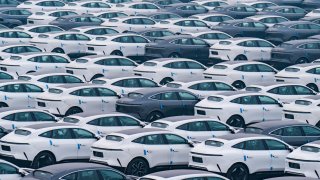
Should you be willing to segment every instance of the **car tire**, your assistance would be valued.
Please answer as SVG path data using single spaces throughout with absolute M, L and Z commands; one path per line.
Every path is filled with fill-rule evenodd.
M 135 158 L 137 159 L 133 159 L 128 165 L 126 169 L 125 173 L 129 175 L 132 175 L 140 177 L 145 175 L 149 173 L 150 170 L 149 165 L 147 161 L 141 158 Z
M 83 110 L 81 108 L 77 107 L 73 107 L 69 108 L 65 114 L 65 116 L 69 116 L 75 114 L 83 112 Z
M 0 104 L 0 108 L 7 107 L 9 106 L 5 103 L 1 102 Z
M 234 60 L 235 61 L 247 61 L 248 60 L 246 56 L 241 54 L 241 55 L 236 56 Z
M 31 167 L 34 169 L 36 169 L 50 165 L 52 165 L 56 163 L 56 159 L 54 155 L 52 153 L 48 152 L 40 152 L 34 159 L 32 162 Z
M 309 62 L 308 59 L 304 58 L 300 58 L 294 63 L 299 64 L 304 64 Z
M 246 86 L 244 82 L 240 81 L 236 81 L 232 83 L 232 87 L 233 86 L 238 89 L 244 89 Z
M 234 115 L 230 117 L 226 122 L 227 124 L 231 126 L 240 128 L 244 128 L 245 126 L 246 125 L 244 119 L 240 116 L 238 115 Z
M 311 84 L 307 84 L 306 86 L 313 90 L 317 92 L 319 92 L 318 86 L 316 84 L 310 83 Z
M 160 81 L 160 85 L 164 85 L 168 83 L 174 81 L 172 80 L 174 79 L 167 77 L 165 78 Z
M 172 53 L 167 57 L 170 58 L 180 58 L 181 57 L 180 54 L 176 53 Z
M 117 50 L 116 49 L 115 51 L 111 52 L 110 56 L 111 55 L 123 56 L 123 53 L 121 51 Z
M 249 172 L 247 167 L 243 164 L 237 163 L 239 164 L 233 164 L 235 165 L 231 166 L 227 172 L 227 178 L 231 180 L 245 180 L 249 179 Z
M 162 113 L 157 111 L 154 111 L 152 112 L 147 116 L 146 121 L 148 122 L 152 122 L 159 119 L 163 118 L 163 114 Z
M 65 54 L 65 51 L 63 49 L 59 48 L 56 48 L 51 51 L 57 53 Z

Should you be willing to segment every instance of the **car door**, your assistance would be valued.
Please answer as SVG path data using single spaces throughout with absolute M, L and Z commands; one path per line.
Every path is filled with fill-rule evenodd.
M 19 171 L 19 169 L 18 169 L 12 165 L 4 162 L 1 162 L 0 165 L 0 178 L 2 179 L 11 180 L 20 179 L 22 176 Z
M 197 98 L 195 95 L 188 92 L 178 92 L 182 107 L 181 108 L 182 112 L 181 113 L 185 115 L 194 115 L 194 108 L 195 104 L 199 102 L 198 96 Z
M 253 22 L 254 30 L 254 34 L 255 36 L 253 37 L 265 38 L 265 34 L 266 36 L 265 32 L 268 27 L 264 24 L 260 22 Z
M 178 93 L 173 91 L 174 92 L 167 92 L 161 93 L 161 100 L 159 101 L 160 107 L 161 112 L 163 113 L 165 117 L 182 115 L 184 114 L 183 105 L 182 107 L 182 102 L 179 98 L 179 97 Z
M 132 129 L 141 128 L 145 125 L 143 125 L 138 121 L 137 120 L 127 116 L 117 116 L 117 118 L 121 126 L 121 129 L 123 130 Z
M 269 150 L 271 161 L 270 171 L 276 171 L 274 172 L 284 171 L 285 164 L 285 160 L 288 154 L 290 153 L 289 148 L 287 145 L 279 141 L 270 139 L 266 139 L 264 140 Z
M 120 36 L 119 48 L 125 57 L 126 56 L 135 56 L 139 55 L 138 51 L 138 47 L 136 46 L 138 46 L 135 42 L 133 38 L 135 36 L 122 36 L 121 38 Z
M 116 132 L 122 130 L 122 126 L 119 123 L 116 117 L 112 116 L 108 117 L 103 117 L 95 119 L 90 121 L 86 124 L 87 128 L 93 132 L 94 132 L 99 135 L 104 137 L 105 136 L 113 132 Z
M 276 70 L 264 64 L 258 64 L 257 65 L 256 64 L 258 71 L 261 78 L 260 82 L 274 82 L 275 80 L 275 75 L 277 72 Z
M 299 47 L 300 48 L 304 49 L 305 56 L 308 60 L 312 61 L 319 58 L 320 43 L 308 43 Z
M 193 44 L 192 38 L 181 38 L 183 39 L 176 40 L 178 44 L 175 43 L 176 45 L 174 49 L 171 49 L 177 51 L 175 52 L 181 55 L 179 56 L 185 57 L 191 59 L 196 59 L 197 57 L 197 49 Z
M 101 98 L 100 98 L 96 89 L 97 88 L 89 87 L 87 88 L 80 89 L 70 93 L 72 95 L 74 95 L 74 97 L 72 97 L 72 102 L 70 102 L 71 106 L 77 106 L 81 108 L 81 109 L 85 111 L 89 111 L 100 112 L 104 110 L 104 107 L 102 107 Z
M 207 59 L 208 61 L 209 56 L 209 52 L 210 44 L 209 44 L 203 40 L 194 38 L 191 40 L 193 41 L 193 45 L 196 50 L 196 59 L 201 60 L 205 62 L 206 62 Z M 206 64 L 208 63 L 203 63 Z
M 60 160 L 77 159 L 78 144 L 74 138 L 72 134 L 73 133 L 71 128 L 59 128 L 61 129 L 57 129 L 43 133 L 41 136 L 47 137 L 49 133 L 50 134 L 51 134 L 48 144 L 50 145 L 50 149 L 53 154 L 58 155 L 62 159 Z
M 27 125 L 31 125 L 31 124 L 35 123 L 35 118 L 34 120 L 33 116 L 31 112 L 18 112 L 6 116 L 1 119 L 2 121 L 0 124 L 1 124 L 1 128 L 2 127 L 9 130 L 14 130 L 18 128 L 23 127 Z
M 93 68 L 97 74 L 101 73 L 105 76 L 104 77 L 112 79 L 113 78 L 121 77 L 122 75 L 122 71 L 119 71 L 119 67 L 120 65 L 118 59 L 119 58 L 105 58 L 107 59 L 102 59 L 95 62 L 94 64 L 98 65 L 97 66 Z
M 295 147 L 298 147 L 302 145 L 307 143 L 307 139 L 306 138 L 303 134 L 302 128 L 299 126 L 287 126 L 289 127 L 280 128 L 271 132 L 270 131 L 270 135 L 282 140 L 287 143 Z
M 315 141 L 320 140 L 320 130 L 319 128 L 307 125 L 305 126 L 301 126 L 305 136 L 308 143 L 311 142 Z
M 207 123 L 209 127 L 210 133 L 211 131 L 212 136 L 216 137 L 219 136 L 231 134 L 231 132 L 230 128 L 226 125 L 220 122 L 214 121 L 207 121 Z
M 170 165 L 187 165 L 189 161 L 189 155 L 191 148 L 191 147 L 186 139 L 180 136 L 173 134 L 169 134 L 169 133 L 163 135 L 167 143 L 170 148 Z
M 124 58 L 118 58 L 119 63 L 121 67 L 121 72 L 119 77 L 132 76 L 133 74 L 133 70 L 137 65 L 136 63 L 131 60 Z
M 196 62 L 188 61 L 184 62 L 187 64 L 187 68 L 188 68 L 190 72 L 189 76 L 188 81 L 196 80 L 200 80 L 203 79 L 202 72 L 203 74 L 203 72 L 206 68 L 202 65 Z
M 136 54 L 134 54 L 132 55 L 139 56 L 144 56 L 145 54 L 145 47 L 148 42 L 149 44 L 149 40 L 148 40 L 145 38 L 138 36 L 132 36 L 134 43 L 136 46 Z
M 261 82 L 261 77 L 257 76 L 257 74 L 258 70 L 256 65 L 254 64 L 245 64 L 247 65 L 242 65 L 235 68 L 233 69 L 240 72 L 241 73 L 237 73 L 237 80 L 243 81 L 245 84 L 256 83 Z
M 240 49 L 243 49 L 243 55 L 247 57 L 248 60 L 261 60 L 261 50 L 259 46 L 257 41 L 253 40 L 249 40 L 242 42 L 237 45 L 244 47 Z
M 34 107 L 33 104 L 28 97 L 27 93 L 25 93 L 25 89 L 23 84 L 19 83 L 21 84 L 11 84 L 0 87 L 1 94 L 3 98 L 3 102 L 7 104 L 8 106 L 13 107 L 27 108 Z M 20 103 L 15 103 L 18 102 Z
M 190 73 L 186 63 L 186 61 L 177 61 L 175 62 L 169 63 L 164 65 L 163 67 L 168 68 L 167 72 L 171 74 L 167 74 L 175 81 L 188 81 L 190 77 Z
M 208 126 L 205 120 L 198 120 L 200 121 L 196 121 L 183 124 L 175 128 L 174 132 L 187 139 L 194 142 L 201 142 L 207 139 L 214 137 L 214 134 L 210 131 Z
M 31 108 L 36 106 L 36 99 L 38 96 L 39 95 L 45 91 L 40 87 L 36 85 L 27 83 L 23 84 L 23 85 L 26 93 L 28 106 L 31 107 Z
M 274 45 L 266 41 L 258 40 L 256 41 L 260 49 L 260 56 L 259 56 L 261 60 L 262 61 L 266 61 L 271 59 L 271 51 L 274 47 Z
M 101 110 L 104 112 L 112 112 L 116 110 L 115 108 L 115 104 L 119 97 L 116 92 L 107 88 L 106 88 L 98 87 L 100 88 L 96 88 L 98 93 L 99 98 L 98 101 L 98 102 L 95 103 L 101 106 Z
M 278 101 L 268 96 L 262 95 L 258 95 L 260 106 L 262 109 L 263 114 L 262 115 L 262 121 L 268 121 L 277 120 L 281 120 L 282 114 L 282 105 L 279 104 Z
M 312 91 L 312 90 L 307 87 L 299 85 L 294 85 L 292 86 L 295 92 L 296 95 L 293 99 L 292 97 L 292 101 L 298 99 L 308 96 L 316 95 L 316 93 Z
M 246 122 L 245 122 L 246 124 L 254 122 L 259 122 L 263 120 L 263 111 L 262 107 L 259 103 L 259 101 L 258 96 L 254 95 L 247 95 L 249 96 L 244 96 L 240 97 L 240 102 L 239 111 L 240 115 L 244 118 Z
M 78 128 L 73 128 L 71 129 L 74 136 L 75 140 L 77 144 L 77 159 L 89 159 L 91 154 L 91 150 L 90 149 L 92 144 L 97 141 L 97 137 L 94 136 L 96 135 L 84 129 Z

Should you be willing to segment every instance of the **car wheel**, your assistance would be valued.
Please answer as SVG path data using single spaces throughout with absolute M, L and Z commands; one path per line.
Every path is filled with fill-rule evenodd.
M 246 86 L 244 82 L 240 81 L 234 81 L 236 82 L 232 83 L 232 87 L 233 86 L 238 89 L 244 89 Z
M 59 48 L 56 48 L 51 51 L 57 53 L 65 54 L 65 51 L 63 49 Z
M 0 103 L 0 108 L 7 107 L 9 106 L 5 103 Z
M 110 56 L 111 55 L 123 56 L 123 53 L 121 51 L 117 50 L 112 52 L 111 52 Z
M 244 55 L 239 55 L 235 57 L 234 61 L 247 61 L 248 60 L 246 56 Z
M 231 126 L 235 127 L 244 128 L 245 126 L 245 122 L 244 120 L 241 116 L 235 115 L 233 116 L 232 116 L 228 119 L 226 123 Z
M 173 79 L 171 78 L 167 78 L 169 77 L 165 78 L 160 81 L 160 85 L 164 85 L 168 83 L 173 81 Z
M 146 122 L 152 122 L 159 119 L 163 118 L 163 115 L 159 112 L 155 111 L 153 112 L 152 112 L 148 115 L 146 120 L 148 121 Z
M 65 116 L 69 116 L 75 114 L 83 112 L 83 110 L 81 108 L 77 107 L 73 107 L 69 109 L 68 109 L 66 113 L 65 112 Z
M 308 63 L 308 59 L 304 58 L 299 58 L 296 62 L 296 64 L 303 64 Z
M 237 164 L 233 165 L 228 171 L 227 174 L 227 178 L 229 178 L 231 180 L 245 180 L 249 179 L 249 172 L 246 166 L 242 164 Z
M 310 83 L 312 84 L 307 84 L 306 86 L 313 90 L 317 92 L 319 92 L 319 90 L 316 84 L 314 84 Z
M 167 57 L 172 58 L 180 58 L 181 56 L 177 53 L 172 53 Z
M 38 154 L 34 159 L 31 166 L 33 169 L 37 169 L 43 167 L 57 163 L 56 162 L 56 160 L 53 154 L 48 152 L 42 152 Z
M 126 170 L 126 174 L 131 175 L 137 176 L 140 177 L 145 175 L 149 173 L 150 169 L 148 164 L 146 160 L 139 158 L 132 160 L 128 165 Z

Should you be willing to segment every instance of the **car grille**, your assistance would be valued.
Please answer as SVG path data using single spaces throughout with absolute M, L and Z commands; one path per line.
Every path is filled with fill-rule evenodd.
M 46 107 L 45 103 L 43 102 L 37 102 L 38 106 L 42 107 Z
M 289 162 L 289 167 L 295 169 L 300 169 L 300 164 L 296 163 Z
M 11 151 L 11 150 L 10 146 L 2 145 L 1 144 L 1 149 L 4 151 Z
M 199 163 L 203 163 L 203 159 L 199 157 L 196 157 L 192 156 L 192 161 L 195 162 Z
M 101 152 L 93 151 L 93 156 L 103 158 L 103 153 Z
M 206 112 L 202 110 L 197 110 L 197 114 L 202 115 L 206 115 Z

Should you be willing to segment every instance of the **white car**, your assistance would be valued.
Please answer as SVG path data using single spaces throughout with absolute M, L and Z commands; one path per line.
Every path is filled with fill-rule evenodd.
M 211 45 L 212 45 L 219 42 L 219 41 L 229 39 L 233 37 L 228 34 L 220 31 L 216 31 L 212 30 L 212 31 L 199 32 L 195 33 L 188 33 L 191 35 L 195 37 L 201 38 L 202 39 L 209 43 Z
M 4 160 L 0 159 L 0 170 L 1 168 L 0 177 L 1 179 L 10 180 L 15 180 L 20 179 L 25 176 L 29 174 L 32 170 L 30 169 L 25 168 L 21 168 L 11 163 Z
M 249 19 L 262 22 L 263 23 L 269 27 L 271 27 L 278 23 L 289 21 L 287 18 L 281 16 L 273 15 L 254 15 L 256 16 L 251 16 L 246 18 Z
M 244 89 L 247 91 L 255 92 L 259 92 L 265 94 L 266 94 L 276 99 L 281 102 L 285 103 L 289 103 L 301 98 L 303 98 L 309 96 L 316 95 L 317 93 L 311 89 L 305 86 L 300 84 L 290 83 L 282 83 L 284 82 L 279 83 L 275 82 L 270 82 L 272 83 L 261 83 L 257 85 L 252 84 L 248 86 Z
M 51 25 L 23 25 L 16 27 L 13 29 L 21 30 L 25 31 L 33 37 L 40 35 L 38 34 L 53 32 L 59 32 L 64 31 L 63 29 L 57 26 Z
M 78 27 L 68 30 L 71 31 L 78 32 L 82 33 L 86 35 L 92 39 L 97 37 L 109 34 L 115 34 L 120 32 L 115 29 L 116 28 L 112 28 L 101 26 L 80 26 L 82 27 Z
M 79 14 L 87 14 L 101 12 L 105 12 L 110 11 L 113 5 L 109 3 L 104 2 L 97 0 L 92 0 L 88 1 L 77 1 L 68 3 L 63 9 L 76 12 Z
M 3 46 L 9 45 L 22 44 L 27 44 L 31 41 L 30 40 L 32 37 L 31 33 L 26 32 L 22 30 L 12 29 L 3 29 L 5 30 L 0 30 L 0 45 Z
M 150 60 L 138 66 L 134 70 L 134 75 L 147 77 L 162 85 L 166 84 L 172 81 L 177 81 L 188 82 L 203 79 L 202 74 L 206 69 L 206 67 L 200 63 L 194 60 L 181 58 L 157 58 L 159 59 Z
M 113 28 L 122 33 L 127 32 L 132 32 L 136 31 L 147 30 L 151 29 L 155 27 L 156 23 L 157 22 L 152 19 L 144 16 L 128 16 L 124 17 L 121 17 L 109 19 L 102 23 L 101 26 L 103 26 Z
M 51 52 L 62 53 L 66 54 L 70 56 L 74 54 L 83 53 L 85 53 L 87 49 L 87 45 L 86 45 L 91 39 L 91 38 L 82 33 L 75 32 L 69 31 L 64 31 L 60 32 L 55 32 L 43 34 L 41 34 L 37 36 L 30 40 L 30 44 L 33 44 L 47 52 Z
M 170 117 L 157 120 L 144 127 L 147 128 L 156 128 L 170 131 L 175 133 L 191 141 L 196 142 L 201 142 L 210 138 L 229 134 L 233 134 L 236 132 L 234 128 L 222 122 L 218 118 L 187 116 L 173 116 L 175 117 Z
M 320 159 L 319 155 L 320 151 L 320 141 L 316 141 L 305 144 L 294 150 L 287 156 L 285 164 L 285 172 L 290 174 L 299 175 L 306 177 L 312 178 L 319 179 L 320 165 L 319 167 Z
M 190 2 L 195 3 L 203 6 L 210 10 L 212 10 L 216 7 L 221 6 L 229 5 L 227 1 L 223 0 L 194 0 L 196 1 L 192 1 Z
M 41 87 L 34 83 L 24 81 L 14 80 L 3 80 L 1 81 L 0 82 L 0 97 L 2 97 L 0 103 L 0 107 L 22 108 L 34 108 L 36 105 L 36 99 L 39 95 L 43 93 L 44 91 Z
M 312 89 L 317 92 L 319 92 L 320 86 L 320 64 L 316 63 L 307 63 L 305 64 L 297 64 L 286 68 L 281 71 L 278 72 L 275 76 L 277 82 L 296 83 L 304 85 Z
M 203 142 L 192 149 L 189 156 L 189 166 L 196 168 L 204 169 L 208 171 L 226 174 L 227 178 L 232 179 L 248 179 L 250 174 L 265 172 L 273 173 L 284 171 L 285 167 L 285 161 L 286 157 L 294 148 L 282 141 L 272 137 L 262 135 L 246 134 L 239 133 L 241 134 L 228 135 L 210 139 Z
M 157 12 L 161 10 L 161 8 L 155 4 L 150 2 L 125 2 L 127 3 L 116 4 L 113 10 L 118 10 L 124 12 L 129 15 L 135 15 L 139 14 L 150 13 Z
M 27 73 L 36 72 L 46 72 L 50 73 L 57 72 L 64 72 L 66 71 L 65 66 L 71 61 L 68 56 L 63 54 L 57 53 L 27 53 L 29 54 L 14 55 L 0 62 L 0 69 L 7 72 L 12 73 L 14 73 L 18 75 L 23 75 Z
M 270 121 L 281 120 L 282 116 L 282 109 L 283 105 L 279 102 L 273 98 L 267 95 L 260 93 L 242 91 L 234 91 L 232 92 L 227 92 L 218 94 L 207 98 L 202 100 L 195 105 L 195 115 L 202 116 L 210 116 L 218 117 L 218 119 L 232 126 L 237 127 L 245 127 L 245 125 L 258 122 L 266 121 Z
M 320 114 L 320 95 L 315 95 L 317 96 L 310 96 L 299 99 L 289 104 L 284 104 L 283 111 L 283 119 L 290 120 L 302 121 L 303 122 L 320 127 L 320 122 L 319 118 Z
M 209 31 L 211 30 L 209 26 L 205 21 L 197 19 L 191 18 L 176 18 L 172 19 L 169 19 L 163 20 L 159 22 L 154 27 L 167 29 L 177 34 L 193 33 L 205 31 Z
M 1 118 L 0 126 L 5 129 L 11 131 L 16 129 L 19 128 L 30 125 L 40 124 L 52 122 L 53 123 L 59 121 L 56 117 L 49 113 L 45 111 L 33 109 L 22 109 L 12 108 L 6 107 L 8 108 L 1 108 L 0 111 L 0 120 Z
M 3 60 L 12 56 L 13 55 L 21 54 L 26 53 L 38 53 L 43 52 L 43 50 L 33 45 L 17 45 L 19 44 L 15 45 L 0 46 L 0 60 Z
M 106 138 L 101 139 L 91 146 L 91 154 L 90 161 L 101 163 L 120 168 L 125 168 L 126 174 L 138 176 L 142 176 L 148 174 L 151 168 L 162 166 L 167 166 L 188 165 L 188 155 L 193 144 L 186 139 L 169 131 L 160 130 L 152 128 L 141 128 L 137 129 L 125 130 L 107 135 Z
M 197 81 L 185 82 L 187 83 L 181 82 L 175 82 L 177 81 L 170 82 L 165 85 L 167 87 L 176 88 L 180 88 L 188 91 L 193 93 L 201 98 L 203 98 L 212 95 L 218 94 L 222 92 L 230 91 L 234 91 L 238 90 L 231 85 L 221 81 L 213 80 L 195 80 Z
M 90 112 L 94 113 L 103 112 L 110 112 L 115 111 L 115 103 L 120 97 L 116 92 L 104 86 L 100 85 L 74 84 L 69 84 L 67 85 L 62 85 L 54 88 L 50 88 L 48 91 L 37 97 L 37 108 L 39 109 L 46 110 L 51 113 L 57 116 L 66 116 L 78 113 L 85 112 Z
M 82 76 L 77 76 L 67 73 L 49 73 L 45 71 L 46 72 L 41 72 L 29 73 L 24 75 L 20 75 L 18 78 L 18 80 L 26 81 L 36 83 L 44 89 L 47 90 L 50 88 L 52 88 L 56 87 L 60 85 L 69 84 L 80 84 L 85 82 L 85 81 Z
M 131 92 L 145 88 L 159 88 L 160 86 L 159 84 L 150 79 L 145 77 L 133 76 L 127 76 L 129 77 L 113 78 L 115 79 L 99 78 L 95 79 L 91 82 L 94 84 L 103 84 L 108 87 L 110 87 L 118 93 L 118 94 L 125 95 Z
M 27 22 L 27 24 L 32 25 L 47 25 L 51 22 L 57 19 L 58 18 L 65 16 L 72 15 L 78 15 L 78 13 L 74 11 L 67 10 L 63 10 L 59 9 L 58 10 L 48 11 L 42 11 L 33 13 L 32 15 L 28 17 Z
M 90 113 L 81 113 L 69 116 L 62 119 L 61 122 L 65 123 L 69 123 L 77 125 L 81 127 L 89 130 L 103 137 L 111 133 L 129 129 L 143 128 L 145 125 L 145 123 L 129 115 L 120 113 L 114 113 L 102 114 L 92 113 L 88 112 Z
M 0 142 L 1 147 L 0 152 L 1 154 L 14 160 L 18 160 L 28 162 L 32 168 L 38 168 L 54 164 L 58 162 L 69 160 L 82 160 L 90 158 L 90 145 L 97 141 L 98 136 L 91 132 L 78 126 L 64 123 L 46 123 L 44 124 L 31 125 L 17 129 L 3 137 Z
M 143 36 L 135 34 L 128 33 L 124 33 L 122 34 L 112 34 L 106 35 L 102 37 L 98 37 L 94 39 L 89 42 L 87 42 L 87 52 L 90 53 L 94 53 L 98 55 L 108 55 L 129 56 L 144 56 L 145 54 L 145 47 L 150 41 Z
M 18 5 L 17 8 L 19 8 L 26 9 L 32 12 L 45 11 L 50 11 L 60 9 L 65 7 L 66 5 L 63 1 L 57 0 L 28 0 Z
M 267 82 L 275 82 L 275 75 L 277 72 L 277 70 L 270 66 L 266 64 L 260 62 L 238 61 L 230 61 L 226 62 L 219 63 L 209 68 L 203 72 L 204 79 L 210 79 L 222 81 L 229 84 L 239 89 L 242 89 L 251 84 L 257 84 Z
M 206 13 L 204 14 L 198 14 L 190 16 L 190 18 L 198 19 L 202 20 L 210 26 L 215 26 L 219 24 L 221 22 L 227 21 L 229 20 L 233 20 L 235 19 L 230 16 L 224 14 L 212 13 Z
M 255 38 L 247 38 L 245 37 L 241 38 L 234 38 L 226 40 L 222 40 L 210 47 L 209 57 L 212 58 L 220 59 L 224 61 L 233 61 L 246 60 L 250 61 L 257 60 L 261 61 L 265 60 L 266 61 L 271 59 L 271 50 L 276 46 L 271 43 L 270 42 L 263 39 Z
M 128 58 L 120 56 L 110 55 L 112 56 L 98 55 L 94 55 L 92 56 L 87 56 L 79 58 L 70 63 L 66 66 L 66 72 L 72 74 L 83 77 L 88 82 L 100 77 L 104 77 L 110 79 L 123 77 L 132 76 L 133 74 L 133 70 L 138 64 L 132 60 Z
M 0 80 L 10 80 L 17 79 L 17 75 L 15 74 L 13 74 L 0 70 Z
M 193 180 L 191 179 L 200 180 L 206 180 L 204 179 L 213 180 L 227 180 L 226 178 L 217 174 L 212 173 L 205 171 L 200 170 L 182 169 L 179 169 L 175 170 L 169 170 L 157 172 L 152 173 L 147 175 L 140 178 L 140 180 L 150 179 L 155 180 L 175 180 L 188 179 Z
M 122 10 L 118 11 L 115 11 L 111 10 L 107 12 L 105 12 L 91 13 L 95 16 L 101 18 L 105 20 L 113 18 L 121 17 L 125 17 L 129 15 L 127 14 L 126 13 L 121 11 Z
M 306 17 L 320 17 L 320 9 L 315 9 L 311 11 L 304 16 Z
M 252 0 L 254 1 L 250 2 L 245 2 L 241 4 L 243 4 L 254 7 L 256 9 L 259 11 L 261 11 L 265 8 L 271 7 L 274 6 L 278 6 L 278 5 L 272 2 L 268 1 L 261 0 L 257 1 Z

